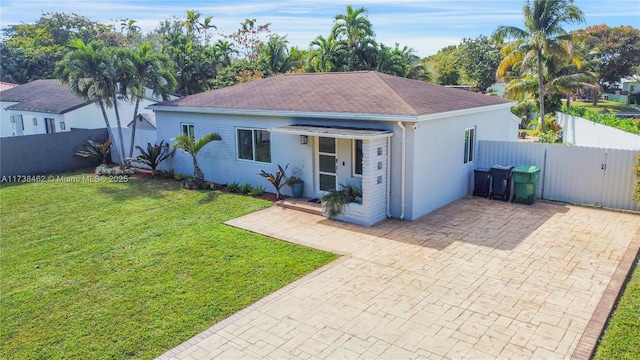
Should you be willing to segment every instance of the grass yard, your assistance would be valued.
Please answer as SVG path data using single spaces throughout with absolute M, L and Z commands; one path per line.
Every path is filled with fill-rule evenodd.
M 640 358 L 640 266 L 637 265 L 631 277 L 613 315 L 609 321 L 607 328 L 594 356 L 594 360 L 623 359 L 627 359 L 631 360 Z
M 0 359 L 70 358 L 96 359 L 153 358 L 279 288 L 335 259 L 336 255 L 279 241 L 224 225 L 223 221 L 270 206 L 268 201 L 223 193 L 184 190 L 174 181 L 149 179 L 131 179 L 126 183 L 97 182 L 87 173 L 64 177 L 78 182 L 52 181 L 37 183 L 3 185 L 0 191 L 1 238 L 0 243 Z
M 634 114 L 640 114 L 640 111 L 636 109 L 630 104 L 623 104 L 618 102 L 605 100 L 599 100 L 597 105 L 593 106 L 591 101 L 572 101 L 571 106 L 579 107 L 583 107 L 587 109 L 598 113 L 607 114 L 627 113 Z

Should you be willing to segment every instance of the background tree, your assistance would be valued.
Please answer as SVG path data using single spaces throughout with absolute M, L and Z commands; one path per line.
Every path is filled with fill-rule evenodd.
M 257 19 L 245 19 L 241 24 L 241 26 L 235 33 L 225 36 L 236 43 L 241 54 L 250 61 L 254 61 L 258 59 L 259 54 L 259 50 L 272 31 L 269 29 L 270 23 L 261 25 L 257 24 Z
M 496 71 L 501 61 L 500 48 L 496 43 L 484 35 L 480 35 L 477 39 L 463 39 L 458 49 L 458 56 L 457 63 L 461 66 L 470 82 L 469 83 L 475 90 L 483 93 L 496 82 Z
M 501 26 L 494 32 L 494 36 L 500 43 L 505 38 L 515 39 L 511 43 L 506 45 L 507 52 L 503 53 L 504 57 L 498 68 L 497 77 L 503 77 L 508 70 L 518 63 L 522 64 L 524 69 L 531 65 L 531 61 L 535 59 L 538 87 L 537 92 L 539 100 L 540 115 L 542 120 L 542 132 L 546 132 L 545 123 L 544 90 L 545 82 L 543 65 L 546 57 L 552 56 L 571 57 L 570 44 L 570 36 L 561 26 L 565 24 L 584 22 L 584 15 L 580 9 L 573 4 L 573 0 L 533 0 L 527 2 L 523 9 L 525 29 L 509 26 Z
M 63 58 L 71 49 L 67 46 L 71 40 L 77 38 L 86 43 L 96 40 L 102 41 L 106 46 L 114 46 L 122 44 L 124 39 L 121 33 L 116 32 L 113 26 L 94 22 L 85 17 L 75 14 L 57 13 L 45 13 L 33 24 L 23 24 L 9 26 L 3 29 L 4 44 L 13 52 L 22 54 L 26 60 L 27 66 L 28 80 L 54 78 L 55 64 Z M 2 76 L 22 78 L 20 74 L 7 73 Z M 18 73 L 24 70 L 24 67 L 14 69 Z M 5 70 L 11 70 L 10 66 Z M 7 59 L 3 57 L 2 62 Z
M 640 64 L 640 29 L 634 28 L 630 26 L 610 27 L 606 25 L 590 26 L 583 30 L 578 30 L 571 33 L 577 41 L 585 43 L 590 49 L 595 51 L 590 52 L 589 60 L 599 59 L 599 65 L 597 71 L 599 75 L 599 82 L 606 90 L 619 82 L 623 78 L 633 76 L 635 72 L 634 68 Z
M 219 134 L 215 133 L 209 133 L 197 140 L 192 138 L 186 134 L 181 134 L 172 140 L 176 143 L 173 145 L 174 149 L 179 149 L 191 155 L 193 162 L 194 169 L 193 182 L 194 186 L 198 189 L 202 189 L 204 185 L 205 181 L 204 175 L 197 161 L 197 155 L 202 149 L 206 145 L 213 141 L 217 141 L 222 140 Z
M 454 45 L 450 45 L 440 50 L 434 55 L 427 57 L 425 61 L 434 69 L 434 72 L 436 83 L 442 85 L 459 85 L 461 80 L 461 71 L 456 60 L 460 57 L 458 50 L 458 46 Z
M 367 10 L 363 7 L 354 10 L 352 6 L 348 5 L 346 9 L 347 13 L 336 15 L 334 19 L 335 24 L 332 31 L 333 36 L 337 41 L 342 43 L 348 55 L 347 67 L 346 71 L 352 71 L 366 69 L 369 67 L 368 57 L 372 55 L 373 47 L 375 47 L 375 43 L 374 39 L 375 35 L 371 23 L 366 16 Z

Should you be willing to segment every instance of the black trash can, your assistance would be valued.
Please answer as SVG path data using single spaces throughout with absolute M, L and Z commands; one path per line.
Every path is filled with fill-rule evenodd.
M 489 172 L 491 177 L 491 192 L 490 199 L 498 199 L 504 201 L 509 201 L 511 196 L 511 173 L 513 166 L 496 165 L 491 168 Z
M 474 185 L 473 196 L 481 196 L 487 198 L 490 193 L 490 183 L 491 177 L 489 171 L 491 170 L 487 168 L 478 168 L 474 170 Z

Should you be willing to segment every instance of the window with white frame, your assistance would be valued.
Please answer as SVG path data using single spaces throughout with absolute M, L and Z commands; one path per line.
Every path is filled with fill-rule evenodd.
M 188 135 L 190 137 L 195 140 L 195 128 L 194 124 L 186 123 L 181 123 L 181 130 L 182 134 Z
M 353 140 L 352 153 L 352 165 L 353 163 L 352 170 L 353 176 L 357 177 L 361 177 L 363 174 L 363 170 L 362 166 L 363 160 L 363 140 L 359 139 Z
M 236 128 L 237 137 L 236 135 L 237 143 L 237 155 L 238 159 L 260 162 L 271 163 L 270 134 L 267 130 L 244 128 Z
M 465 129 L 465 137 L 464 158 L 464 164 L 468 163 L 473 162 L 475 154 L 475 127 Z

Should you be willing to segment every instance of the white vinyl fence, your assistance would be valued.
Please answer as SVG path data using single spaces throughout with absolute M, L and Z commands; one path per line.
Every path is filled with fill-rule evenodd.
M 557 123 L 563 128 L 563 142 L 578 146 L 602 147 L 619 149 L 640 150 L 640 135 L 627 132 L 608 126 L 578 117 L 566 114 L 561 112 L 557 112 Z
M 480 141 L 478 149 L 478 167 L 490 168 L 495 165 L 537 165 L 541 170 L 537 185 L 537 197 L 542 199 L 599 206 L 617 209 L 640 211 L 640 206 L 632 200 L 636 179 L 632 169 L 638 152 L 633 150 L 612 149 L 556 145 L 552 144 L 490 141 Z
M 136 158 L 141 153 L 135 146 L 139 146 L 146 150 L 148 143 L 155 144 L 157 141 L 157 134 L 155 130 L 136 129 L 135 140 L 134 149 L 132 158 Z M 118 138 L 118 132 L 117 128 L 112 128 L 114 137 L 114 145 L 111 152 L 112 161 L 121 164 L 120 157 L 118 156 L 119 152 L 115 150 L 117 146 L 118 150 L 120 145 Z M 132 130 L 126 127 L 122 129 L 126 157 L 128 157 L 129 153 Z M 141 164 L 133 162 L 131 166 L 142 167 L 146 167 Z

